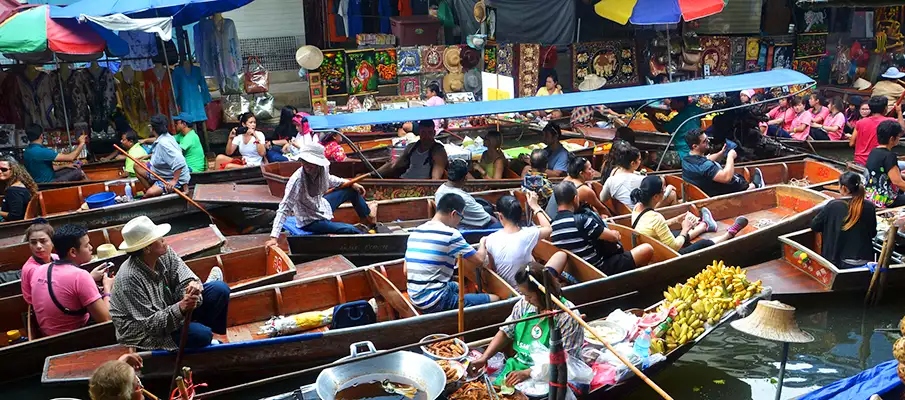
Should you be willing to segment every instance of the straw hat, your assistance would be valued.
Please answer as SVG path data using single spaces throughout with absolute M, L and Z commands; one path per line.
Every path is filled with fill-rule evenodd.
M 745 318 L 731 322 L 733 328 L 756 337 L 774 341 L 794 343 L 806 343 L 814 341 L 814 336 L 800 329 L 794 315 L 795 307 L 776 301 L 769 301 L 763 300 L 758 302 L 756 308 L 752 314 Z
M 476 21 L 482 24 L 486 18 L 486 9 L 484 1 L 480 1 L 475 4 L 473 10 L 473 14 Z
M 459 92 L 463 91 L 464 87 L 464 74 L 461 72 L 449 72 L 443 79 L 443 88 L 444 92 L 450 93 Z
M 585 76 L 584 80 L 580 83 L 578 89 L 581 91 L 591 91 L 596 90 L 602 87 L 606 84 L 607 80 L 605 78 L 598 76 L 594 74 L 590 74 Z
M 475 49 L 470 47 L 466 47 L 461 50 L 460 58 L 462 67 L 466 70 L 472 69 L 478 66 L 481 60 L 481 54 Z
M 299 152 L 299 158 L 306 162 L 324 167 L 330 166 L 330 162 L 324 155 L 325 148 L 321 145 L 317 143 L 306 143 L 301 148 Z
M 301 67 L 309 70 L 313 70 L 319 68 L 323 61 L 324 57 L 322 51 L 316 47 L 309 44 L 298 49 L 296 53 L 296 61 Z
M 462 70 L 461 60 L 460 56 L 461 50 L 458 46 L 454 45 L 449 47 L 444 51 L 443 56 L 443 63 L 446 68 L 449 72 L 461 72 Z
M 125 252 L 117 250 L 117 248 L 112 244 L 107 243 L 102 245 L 98 246 L 97 251 L 97 259 L 104 259 L 114 257 L 120 255 L 125 254 Z
M 167 223 L 156 225 L 146 216 L 139 216 L 128 222 L 123 228 L 121 232 L 124 241 L 119 246 L 119 250 L 126 252 L 131 252 L 145 248 L 171 231 L 171 225 Z
M 852 87 L 857 90 L 865 90 L 871 87 L 872 86 L 870 82 L 862 78 L 857 78 L 853 83 Z

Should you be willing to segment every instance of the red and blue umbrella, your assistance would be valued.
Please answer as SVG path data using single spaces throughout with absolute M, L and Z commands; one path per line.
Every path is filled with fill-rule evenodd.
M 712 15 L 721 12 L 725 5 L 724 0 L 603 0 L 595 4 L 595 12 L 601 16 L 624 25 L 628 22 L 638 25 L 668 24 L 679 23 L 682 19 L 688 21 Z
M 19 10 L 0 23 L 0 53 L 15 55 L 20 54 L 41 54 L 49 52 L 72 55 L 99 55 L 104 51 L 106 44 L 105 40 L 89 26 L 80 24 L 74 20 L 55 20 L 49 17 L 52 6 L 43 5 Z

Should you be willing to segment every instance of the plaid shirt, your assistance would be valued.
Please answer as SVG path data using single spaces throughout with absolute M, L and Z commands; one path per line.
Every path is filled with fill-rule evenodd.
M 172 249 L 168 247 L 167 252 L 157 260 L 156 271 L 151 270 L 140 257 L 130 257 L 123 263 L 115 277 L 110 313 L 116 330 L 117 341 L 122 344 L 136 347 L 143 350 L 163 349 L 168 350 L 177 350 L 177 345 L 170 335 L 183 326 L 184 317 L 177 303 L 182 299 L 189 282 L 200 280 L 186 265 Z
M 329 170 L 325 167 L 317 176 L 307 177 L 304 168 L 299 167 L 290 178 L 286 185 L 283 198 L 278 207 L 272 227 L 270 237 L 279 237 L 284 223 L 289 211 L 295 216 L 297 225 L 300 229 L 313 222 L 321 220 L 333 220 L 333 210 L 329 203 L 323 196 L 327 189 L 343 185 L 347 180 L 329 174 Z
M 592 122 L 593 117 L 595 111 L 600 112 L 602 115 L 608 108 L 603 105 L 598 105 L 596 106 L 583 106 L 575 108 L 571 113 L 570 124 L 574 126 L 587 124 Z
M 553 185 L 544 172 L 529 171 L 523 178 L 522 185 L 522 191 L 530 191 L 535 192 L 538 196 L 538 203 L 542 208 L 547 206 L 547 204 L 553 193 Z
M 562 335 L 563 345 L 563 349 L 572 357 L 579 357 L 581 349 L 584 343 L 584 329 L 567 314 L 563 312 L 555 315 L 554 320 Z M 537 313 L 538 311 L 536 307 L 532 305 L 522 297 L 513 308 L 512 312 L 506 320 L 508 322 L 526 317 L 530 313 Z M 502 326 L 500 329 L 506 336 L 512 339 L 515 331 L 515 324 Z M 574 304 L 567 300 L 561 299 L 566 306 L 570 308 L 574 307 Z

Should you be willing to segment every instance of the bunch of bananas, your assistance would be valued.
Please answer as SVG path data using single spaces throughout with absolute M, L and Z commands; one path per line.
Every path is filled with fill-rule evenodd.
M 666 301 L 661 304 L 657 311 L 674 307 L 677 313 L 673 318 L 673 323 L 661 340 L 652 341 L 652 351 L 659 349 L 669 351 L 687 342 L 695 339 L 703 333 L 706 325 L 714 325 L 729 311 L 745 300 L 750 298 L 762 290 L 762 281 L 751 282 L 747 280 L 745 271 L 738 267 L 725 266 L 723 262 L 714 260 L 712 264 L 684 283 L 679 283 L 663 292 Z M 653 342 L 659 342 L 656 346 Z

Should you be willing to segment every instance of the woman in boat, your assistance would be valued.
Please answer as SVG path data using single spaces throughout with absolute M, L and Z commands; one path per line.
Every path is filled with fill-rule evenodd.
M 483 368 L 488 360 L 499 352 L 507 353 L 510 345 L 515 355 L 507 360 L 503 369 L 494 383 L 511 387 L 530 378 L 530 368 L 533 363 L 531 356 L 532 349 L 541 346 L 547 348 L 551 346 L 550 340 L 551 318 L 561 333 L 563 350 L 571 357 L 578 357 L 584 342 L 584 328 L 566 313 L 558 313 L 553 316 L 529 320 L 501 327 L 481 356 L 470 364 L 470 368 L 477 370 Z M 544 294 L 531 278 L 542 284 L 543 280 L 544 268 L 537 266 L 527 266 L 516 272 L 517 288 L 522 295 L 521 299 L 516 303 L 507 321 L 512 321 L 544 313 L 553 310 L 547 308 Z M 554 280 L 547 289 L 569 308 L 575 306 L 562 296 L 558 283 Z
M 642 163 L 640 150 L 627 144 L 615 146 L 611 150 L 613 166 L 610 175 L 603 184 L 603 188 L 600 194 L 600 201 L 605 203 L 613 197 L 630 209 L 636 204 L 631 197 L 632 192 L 639 187 L 645 176 L 638 171 Z M 656 204 L 657 208 L 675 204 L 677 203 L 676 189 L 671 185 L 667 185 L 665 194 L 662 200 Z
M 702 239 L 692 244 L 692 240 L 706 232 L 717 232 L 718 226 L 710 211 L 706 208 L 702 208 L 700 219 L 690 212 L 679 215 L 669 220 L 653 209 L 663 198 L 663 180 L 658 176 L 648 176 L 643 179 L 639 187 L 632 192 L 632 200 L 636 203 L 632 211 L 632 228 L 639 232 L 655 239 L 675 250 L 680 254 L 685 254 L 717 244 L 733 238 L 748 225 L 747 217 L 741 216 L 737 217 L 734 223 L 724 234 L 712 239 Z M 670 226 L 681 225 L 681 230 L 677 231 L 671 230 Z
M 865 199 L 865 189 L 861 176 L 848 170 L 839 177 L 840 192 L 844 198 L 831 200 L 826 203 L 811 223 L 811 230 L 821 233 L 822 242 L 821 249 L 821 255 L 839 268 L 849 268 L 862 266 L 874 259 L 873 240 L 877 233 L 876 228 L 876 210 L 874 205 L 869 201 Z
M 866 161 L 865 169 L 866 185 L 865 183 L 866 198 L 876 206 L 882 208 L 896 207 L 905 205 L 905 179 L 903 179 L 898 165 L 897 154 L 891 150 L 899 143 L 903 130 L 902 126 L 896 121 L 889 119 L 880 123 L 876 130 L 876 138 L 879 146 L 871 150 Z
M 16 221 L 24 219 L 27 207 L 29 203 L 38 193 L 37 185 L 22 165 L 17 162 L 13 157 L 5 156 L 0 158 L 0 186 L 4 195 L 0 204 L 0 221 Z
M 502 134 L 498 131 L 490 131 L 484 137 L 484 145 L 488 148 L 482 155 L 478 163 L 474 164 L 475 171 L 480 174 L 483 179 L 502 179 L 507 165 L 507 159 L 501 148 L 503 143 Z
M 857 95 L 853 95 L 848 97 L 848 105 L 844 113 L 846 121 L 844 132 L 846 135 L 850 135 L 854 130 L 854 126 L 857 121 L 870 115 L 870 109 L 868 105 L 864 103 L 863 98 Z
M 267 152 L 266 156 L 269 162 L 278 162 L 289 161 L 284 154 L 283 149 L 296 134 L 296 130 L 292 121 L 298 111 L 295 107 L 288 105 L 281 109 L 279 124 L 274 130 L 274 135 L 272 140 L 266 143 Z
M 256 130 L 256 118 L 252 113 L 248 112 L 243 114 L 239 117 L 240 126 L 231 130 L 227 141 L 225 154 L 217 155 L 216 162 L 219 170 L 240 168 L 248 166 L 260 166 L 264 161 L 264 157 L 266 153 L 265 143 L 266 141 L 263 133 Z M 232 155 L 238 150 L 240 158 L 233 158 Z
M 837 98 L 831 99 L 829 107 L 830 112 L 822 123 L 812 123 L 812 128 L 823 129 L 827 134 L 830 140 L 842 140 L 847 139 L 844 134 L 845 121 L 845 117 L 843 113 L 844 107 L 841 98 Z
M 338 132 L 328 132 L 321 133 L 322 137 L 320 143 L 325 147 L 325 157 L 332 162 L 342 162 L 347 159 L 345 151 L 340 143 L 340 137 Z
M 20 280 L 21 290 L 25 301 L 31 305 L 31 277 L 35 268 L 59 259 L 53 252 L 54 248 L 52 241 L 54 233 L 53 227 L 42 218 L 38 218 L 35 222 L 26 229 L 25 236 L 25 241 L 29 244 L 29 248 L 32 255 L 25 263 L 22 267 Z
M 767 128 L 764 133 L 768 136 L 775 136 L 786 137 L 791 130 L 791 126 L 795 116 L 795 112 L 793 109 L 790 99 L 784 97 L 779 100 L 777 106 L 770 110 L 767 114 L 768 121 L 766 122 Z M 779 132 L 785 132 L 784 134 Z
M 590 183 L 595 177 L 596 173 L 588 160 L 583 157 L 576 157 L 569 162 L 568 167 L 568 176 L 563 180 L 573 183 L 578 190 L 579 203 L 590 207 L 597 213 L 603 215 L 611 215 L 611 212 L 601 202 L 595 190 L 591 187 Z
M 558 77 L 556 71 L 551 71 L 549 75 L 544 79 L 545 84 L 536 91 L 536 96 L 546 96 L 563 94 L 562 89 L 558 81 Z M 549 116 L 551 118 L 562 118 L 562 112 L 557 109 L 550 109 L 535 112 L 542 118 Z

